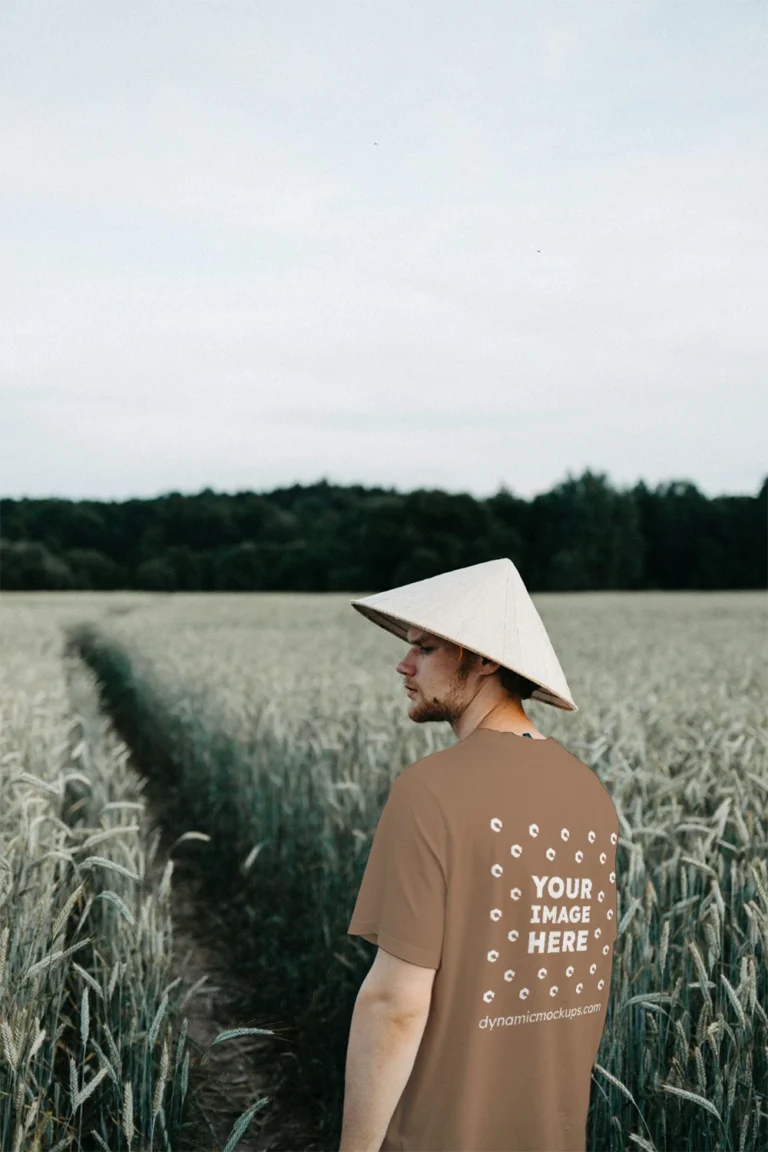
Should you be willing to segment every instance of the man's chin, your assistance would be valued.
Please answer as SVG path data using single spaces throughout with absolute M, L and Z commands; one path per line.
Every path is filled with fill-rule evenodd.
M 416 723 L 435 722 L 441 722 L 449 718 L 443 711 L 416 708 L 409 711 L 409 719 Z

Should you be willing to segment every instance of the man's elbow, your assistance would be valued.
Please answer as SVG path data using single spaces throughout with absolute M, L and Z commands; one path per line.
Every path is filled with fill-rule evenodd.
M 405 1028 L 423 1025 L 429 1013 L 431 1001 L 423 1002 L 422 1000 L 406 999 L 394 995 L 381 988 L 366 988 L 363 981 L 355 1003 L 365 1010 L 372 1010 L 387 1018 L 395 1025 Z

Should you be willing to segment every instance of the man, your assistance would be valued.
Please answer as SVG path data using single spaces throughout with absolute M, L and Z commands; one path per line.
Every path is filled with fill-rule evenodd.
M 585 1152 L 591 1076 L 606 1019 L 617 925 L 616 848 L 620 823 L 608 793 L 592 770 L 529 722 L 521 702 L 532 697 L 566 711 L 578 711 L 543 624 L 515 566 L 504 557 L 351 602 L 362 615 L 406 641 L 409 650 L 396 669 L 403 679 L 412 721 L 448 721 L 458 742 L 410 765 L 395 778 L 377 826 L 348 932 L 377 945 L 377 954 L 356 998 L 348 1042 L 341 1152 Z

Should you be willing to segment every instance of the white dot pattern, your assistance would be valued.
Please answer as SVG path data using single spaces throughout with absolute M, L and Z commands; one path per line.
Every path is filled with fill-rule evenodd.
M 538 969 L 536 976 L 542 982 L 550 998 L 557 998 L 561 986 L 551 979 L 559 972 L 567 982 L 579 974 L 573 989 L 579 996 L 588 984 L 587 993 L 605 988 L 605 979 L 588 980 L 598 972 L 598 965 L 592 961 L 587 968 L 589 930 L 580 926 L 589 920 L 573 919 L 573 911 L 603 912 L 607 923 L 614 919 L 613 908 L 603 906 L 610 895 L 615 898 L 616 871 L 611 870 L 594 896 L 591 890 L 594 877 L 608 861 L 608 853 L 600 848 L 595 830 L 588 830 L 586 838 L 588 846 L 596 845 L 595 849 L 577 847 L 571 852 L 563 848 L 560 864 L 565 874 L 571 859 L 578 865 L 587 863 L 589 875 L 533 877 L 536 893 L 531 909 L 531 936 L 546 936 L 551 924 L 563 923 L 577 927 L 562 930 L 563 937 L 568 937 L 568 950 L 573 951 L 573 937 L 580 940 L 577 951 L 584 953 L 583 959 L 562 969 L 558 963 L 561 930 L 556 930 L 558 947 L 550 951 L 551 963 Z M 526 950 L 526 938 L 521 939 L 517 928 L 506 931 L 506 941 L 518 947 L 505 951 L 501 937 L 498 947 L 487 952 L 488 962 L 495 963 L 501 958 L 523 960 L 533 953 Z M 510 848 L 510 856 L 521 863 L 517 869 L 536 870 L 537 864 L 533 858 L 542 848 L 526 850 L 521 843 L 513 843 Z M 528 826 L 529 843 L 547 835 L 536 822 Z M 482 995 L 484 1003 L 492 1003 L 502 986 L 486 987 Z M 523 888 L 516 886 L 509 889 L 509 900 L 518 903 L 525 898 Z M 503 907 L 496 906 L 489 910 L 490 919 L 496 923 L 504 918 Z M 503 820 L 494 816 L 490 821 L 490 830 L 497 834 L 503 831 Z M 543 850 L 547 862 L 556 861 L 557 851 L 551 843 Z M 493 879 L 504 876 L 504 868 L 498 861 L 489 868 Z M 559 839 L 565 846 L 571 839 L 571 829 L 563 826 L 559 831 Z M 591 939 L 598 942 L 603 932 L 599 922 L 592 927 Z M 507 967 L 503 972 L 504 981 L 511 984 L 515 979 L 515 970 Z M 531 994 L 531 988 L 519 987 L 516 998 L 526 1000 Z M 609 837 L 611 846 L 617 845 L 618 836 L 614 831 Z M 606 943 L 601 950 L 602 957 L 608 955 L 612 947 Z M 562 909 L 556 917 L 559 900 Z M 564 901 L 571 905 L 570 915 Z M 552 904 L 545 904 L 547 896 Z

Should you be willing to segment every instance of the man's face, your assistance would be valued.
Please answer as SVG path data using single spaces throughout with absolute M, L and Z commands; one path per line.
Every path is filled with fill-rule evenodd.
M 456 722 L 465 710 L 471 699 L 471 686 L 468 680 L 474 655 L 465 651 L 459 662 L 460 648 L 456 645 L 415 627 L 408 630 L 407 641 L 410 646 L 408 653 L 395 669 L 404 676 L 404 685 L 413 687 L 416 691 L 407 693 L 410 719 L 418 723 L 439 721 Z

